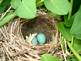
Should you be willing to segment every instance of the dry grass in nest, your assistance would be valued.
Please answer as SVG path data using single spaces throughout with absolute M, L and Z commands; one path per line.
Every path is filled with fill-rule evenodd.
M 49 43 L 41 46 L 37 46 L 33 47 L 27 43 L 25 42 L 28 40 L 24 39 L 24 38 L 21 31 L 22 23 L 20 20 L 21 19 L 18 19 L 14 21 L 9 23 L 8 25 L 1 28 L 0 29 L 0 61 L 39 61 L 40 59 L 40 55 L 43 53 L 39 53 L 44 51 L 44 53 L 48 52 L 47 53 L 55 54 L 54 47 L 56 49 L 60 48 L 58 47 L 59 45 L 58 41 L 57 43 L 58 39 L 58 31 L 56 32 L 55 37 L 55 39 L 53 34 L 52 39 L 53 40 Z M 60 51 L 61 53 L 61 50 L 58 51 L 56 50 L 58 53 Z M 58 55 L 57 52 L 56 54 Z M 60 53 L 59 55 L 61 56 Z

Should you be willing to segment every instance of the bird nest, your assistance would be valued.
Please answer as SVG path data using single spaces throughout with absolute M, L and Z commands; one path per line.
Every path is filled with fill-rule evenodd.
M 11 22 L 5 26 L 0 28 L 0 61 L 40 61 L 40 59 L 41 55 L 45 53 L 49 53 L 53 55 L 55 55 L 61 57 L 62 57 L 61 54 L 62 54 L 61 51 L 59 43 L 59 38 L 58 31 L 53 28 L 53 27 L 52 28 L 50 27 L 48 30 L 47 28 L 49 27 L 44 27 L 48 25 L 44 23 L 42 24 L 46 25 L 41 28 L 42 27 L 38 26 L 36 25 L 39 25 L 42 23 L 39 21 L 35 23 L 40 23 L 40 24 L 35 25 L 37 24 L 34 23 L 32 25 L 32 26 L 30 26 L 28 25 L 32 23 L 31 21 L 30 23 L 25 21 L 21 21 L 20 19 L 14 19 L 16 20 Z M 32 40 L 33 35 L 36 33 L 37 33 L 39 32 L 46 32 L 44 33 L 48 36 L 45 37 L 49 38 L 46 40 L 48 40 L 45 44 L 41 45 L 32 46 L 32 44 L 27 42 L 27 41 Z M 30 31 L 31 29 L 35 29 L 34 31 Z M 31 28 L 33 25 L 34 25 L 34 28 Z M 39 29 L 38 28 L 42 29 L 39 31 L 38 31 Z M 49 26 L 53 26 L 53 25 L 49 25 Z M 47 23 L 49 22 L 48 20 Z M 44 29 L 46 30 L 41 30 Z M 28 38 L 25 37 L 27 36 Z M 30 35 L 32 36 L 29 36 Z

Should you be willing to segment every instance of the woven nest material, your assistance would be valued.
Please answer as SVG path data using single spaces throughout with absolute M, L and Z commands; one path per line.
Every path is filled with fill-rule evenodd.
M 59 55 L 59 53 L 57 52 L 62 52 L 58 50 L 58 51 L 56 50 L 60 48 L 57 46 L 59 46 L 58 39 L 58 32 L 55 33 L 57 34 L 52 34 L 52 40 L 51 38 L 52 42 L 51 40 L 50 42 L 40 46 L 38 45 L 33 47 L 33 46 L 26 42 L 27 41 L 29 40 L 25 39 L 23 35 L 22 34 L 22 30 L 21 32 L 22 27 L 22 23 L 24 23 L 19 20 L 21 19 L 18 19 L 14 21 L 9 23 L 8 25 L 1 28 L 0 29 L 0 61 L 39 61 L 40 59 L 41 54 L 46 53 L 50 53 L 56 55 L 54 54 Z M 55 50 L 53 49 L 57 49 Z M 54 52 L 56 51 L 56 53 Z

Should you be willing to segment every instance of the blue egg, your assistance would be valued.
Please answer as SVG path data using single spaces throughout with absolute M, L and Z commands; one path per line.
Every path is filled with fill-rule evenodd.
M 40 45 L 44 44 L 46 41 L 46 37 L 44 33 L 40 33 L 37 35 L 37 39 Z
M 37 38 L 35 37 L 34 37 L 31 42 L 32 42 L 32 46 L 33 44 L 34 46 L 38 44 Z

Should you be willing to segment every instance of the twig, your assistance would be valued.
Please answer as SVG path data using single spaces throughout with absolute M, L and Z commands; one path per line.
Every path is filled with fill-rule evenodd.
M 60 40 L 61 48 L 63 53 L 64 59 L 64 61 L 68 61 L 66 59 L 66 55 L 63 48 L 63 43 L 64 39 L 61 35 L 60 33 Z
M 70 10 L 68 16 L 68 21 L 70 18 L 72 13 L 73 1 L 74 0 L 71 0 L 71 1 L 70 5 L 71 3 Z
M 0 20 L 2 20 L 9 11 L 10 11 L 11 7 L 11 5 L 1 17 Z
M 78 60 L 79 61 L 81 61 L 81 56 L 75 51 L 71 45 L 71 43 L 67 42 L 68 46 L 75 56 Z

